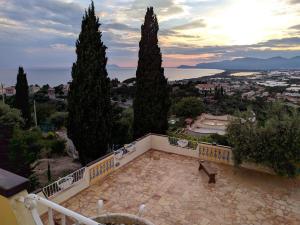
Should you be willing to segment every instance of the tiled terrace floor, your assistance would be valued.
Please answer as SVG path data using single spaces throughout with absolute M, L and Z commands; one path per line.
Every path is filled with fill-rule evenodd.
M 64 206 L 87 216 L 96 216 L 96 200 L 105 199 L 105 210 L 109 212 L 124 212 L 136 214 L 140 204 L 146 204 L 146 211 L 144 216 L 157 225 L 177 225 L 240 224 L 300 224 L 300 180 L 294 181 L 274 176 L 242 169 L 236 169 L 232 167 L 218 164 L 212 164 L 218 171 L 217 184 L 207 184 L 208 178 L 204 171 L 198 172 L 198 163 L 196 159 L 155 151 L 149 151 L 109 176 L 105 180 L 93 185 L 67 201 Z

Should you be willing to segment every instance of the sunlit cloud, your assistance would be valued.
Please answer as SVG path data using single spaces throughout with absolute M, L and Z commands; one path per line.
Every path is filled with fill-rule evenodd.
M 183 64 L 191 65 L 203 62 L 237 58 L 238 57 L 257 57 L 264 58 L 277 56 L 292 57 L 300 54 L 300 0 L 164 0 L 103 0 L 94 2 L 101 24 L 100 29 L 103 33 L 103 42 L 107 47 L 108 63 L 124 66 L 136 66 L 140 36 L 140 28 L 143 21 L 147 6 L 153 6 L 160 25 L 159 42 L 163 55 L 164 66 L 177 66 Z M 31 67 L 38 66 L 42 63 L 50 67 L 60 65 L 71 66 L 75 56 L 75 43 L 80 31 L 81 21 L 85 9 L 90 4 L 90 0 L 0 0 L 0 67 L 14 67 L 20 64 Z

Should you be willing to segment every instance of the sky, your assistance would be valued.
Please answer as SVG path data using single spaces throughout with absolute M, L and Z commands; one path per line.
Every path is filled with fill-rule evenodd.
M 300 0 L 147 0 L 95 0 L 95 7 L 101 23 L 100 29 L 103 33 L 103 41 L 107 48 L 108 63 L 126 67 L 133 67 L 137 66 L 138 46 L 140 38 L 140 28 L 143 21 L 147 6 L 153 6 L 159 22 L 159 43 L 163 56 L 163 66 L 168 67 L 173 67 L 181 65 L 194 65 L 198 63 L 233 59 L 243 57 L 250 57 L 267 58 L 280 56 L 289 58 L 300 55 Z M 90 0 L 0 0 L 0 68 L 14 68 L 21 65 L 27 68 L 45 68 L 70 67 L 76 58 L 75 51 L 75 43 L 80 31 L 81 22 L 84 11 L 90 4 Z

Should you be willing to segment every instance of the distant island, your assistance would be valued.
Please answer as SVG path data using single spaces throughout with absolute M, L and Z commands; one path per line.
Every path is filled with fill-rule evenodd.
M 275 57 L 267 59 L 255 58 L 248 58 L 250 57 L 243 58 L 239 58 L 232 60 L 228 60 L 216 62 L 204 63 L 200 63 L 194 66 L 182 65 L 178 67 L 182 69 L 191 68 L 211 69 L 234 70 L 287 70 L 291 70 L 300 69 L 300 56 L 299 56 L 291 58 Z
M 109 69 L 120 69 L 120 67 L 118 65 L 114 64 L 108 64 L 107 67 Z

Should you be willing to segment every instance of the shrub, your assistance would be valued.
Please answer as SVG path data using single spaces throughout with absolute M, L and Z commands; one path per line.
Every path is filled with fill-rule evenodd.
M 53 140 L 50 145 L 51 151 L 51 153 L 59 154 L 63 154 L 65 149 L 65 141 L 60 139 L 55 139 L 57 140 Z
M 53 125 L 54 125 L 56 129 L 60 129 L 61 127 L 66 126 L 68 115 L 68 113 L 66 112 L 57 112 L 53 113 L 50 117 L 50 120 Z
M 4 104 L 1 101 L 0 106 L 0 126 L 4 126 L 12 128 L 15 127 L 20 127 L 24 125 L 24 121 L 21 116 L 21 112 L 19 110 L 12 108 L 11 109 L 8 105 Z
M 268 111 L 268 119 L 262 123 L 253 122 L 248 115 L 244 115 L 244 120 L 238 119 L 232 121 L 228 127 L 228 135 L 230 143 L 234 146 L 233 151 L 235 162 L 238 165 L 245 161 L 261 164 L 272 168 L 277 174 L 292 177 L 296 176 L 297 172 L 297 166 L 295 166 L 300 163 L 300 113 L 295 111 L 291 112 L 287 111 L 282 105 L 274 104 Z
M 173 112 L 177 115 L 175 116 L 184 117 L 195 117 L 199 115 L 203 112 L 203 104 L 198 98 L 194 97 L 187 97 L 183 98 L 172 107 L 173 108 Z

